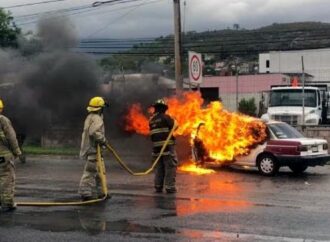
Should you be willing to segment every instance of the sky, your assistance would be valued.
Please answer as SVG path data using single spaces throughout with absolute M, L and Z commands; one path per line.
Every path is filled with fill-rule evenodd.
M 173 33 L 174 29 L 173 16 L 173 0 L 121 0 L 114 4 L 104 4 L 94 7 L 91 5 L 96 1 L 84 0 L 0 0 L 0 7 L 10 11 L 15 18 L 17 25 L 25 31 L 34 30 L 35 32 L 38 18 L 42 17 L 61 18 L 58 14 L 54 15 L 49 12 L 59 10 L 60 15 L 65 14 L 71 19 L 80 38 L 140 38 L 164 36 Z M 328 0 L 185 0 L 181 0 L 182 25 L 184 31 L 200 31 L 224 29 L 229 27 L 232 28 L 233 24 L 239 24 L 240 28 L 252 29 L 276 23 L 296 22 L 307 21 L 330 22 L 330 1 Z M 48 3 L 26 6 L 12 7 L 16 5 L 39 2 L 46 2 Z

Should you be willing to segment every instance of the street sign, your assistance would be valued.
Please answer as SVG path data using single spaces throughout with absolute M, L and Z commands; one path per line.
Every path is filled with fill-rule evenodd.
M 201 84 L 202 82 L 202 62 L 202 58 L 201 54 L 195 52 L 189 51 L 189 75 L 190 83 L 195 84 Z

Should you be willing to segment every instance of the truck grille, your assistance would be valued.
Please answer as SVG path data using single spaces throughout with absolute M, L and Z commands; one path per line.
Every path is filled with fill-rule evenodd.
M 298 125 L 298 115 L 273 115 L 272 118 L 273 120 L 280 121 L 287 123 L 291 125 Z

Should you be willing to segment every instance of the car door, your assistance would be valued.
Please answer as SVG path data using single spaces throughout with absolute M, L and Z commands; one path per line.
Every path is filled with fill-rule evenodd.
M 265 150 L 268 141 L 274 139 L 274 135 L 273 134 L 269 129 L 267 125 L 267 136 L 268 136 L 265 142 L 256 146 L 255 148 L 251 149 L 249 153 L 247 155 L 241 156 L 235 158 L 234 164 L 248 166 L 256 166 L 256 160 L 259 154 L 261 154 Z

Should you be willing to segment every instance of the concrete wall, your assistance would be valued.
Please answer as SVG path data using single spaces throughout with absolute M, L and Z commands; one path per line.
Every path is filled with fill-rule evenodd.
M 307 137 L 314 138 L 320 138 L 325 139 L 329 142 L 327 143 L 330 144 L 330 127 L 306 127 L 304 131 L 300 131 Z

